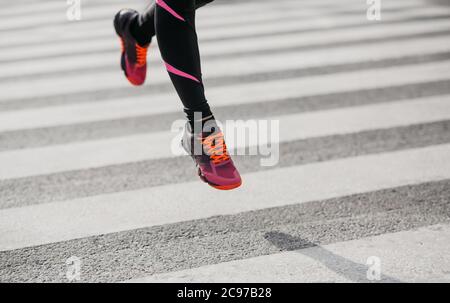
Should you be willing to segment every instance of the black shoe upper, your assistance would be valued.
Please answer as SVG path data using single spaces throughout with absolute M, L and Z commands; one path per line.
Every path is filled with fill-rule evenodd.
M 221 131 L 215 120 L 209 120 L 207 126 L 200 132 L 194 132 L 190 123 L 188 121 L 185 126 L 184 131 L 182 142 L 183 147 L 189 155 L 191 155 L 197 163 L 200 163 L 209 166 L 211 161 L 211 156 L 205 152 L 202 140 L 215 135 L 221 133 Z M 223 136 L 221 139 L 224 145 Z
M 130 9 L 121 9 L 116 15 L 114 19 L 114 26 L 117 34 L 123 39 L 124 45 L 124 51 L 126 52 L 127 58 L 130 62 L 136 62 L 137 58 L 135 45 L 136 41 L 134 37 L 132 36 L 131 31 L 131 27 L 132 23 L 136 21 L 139 15 L 137 11 Z

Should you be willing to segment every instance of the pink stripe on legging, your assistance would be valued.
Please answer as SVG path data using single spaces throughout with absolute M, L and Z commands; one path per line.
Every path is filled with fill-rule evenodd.
M 165 61 L 165 65 L 167 69 L 169 72 L 185 78 L 187 78 L 199 83 L 201 82 L 195 77 L 189 74 L 177 69 L 166 62 Z
M 167 11 L 175 17 L 180 20 L 185 21 L 185 19 L 181 16 L 178 14 L 171 8 L 162 0 L 156 0 L 156 2 L 159 6 Z

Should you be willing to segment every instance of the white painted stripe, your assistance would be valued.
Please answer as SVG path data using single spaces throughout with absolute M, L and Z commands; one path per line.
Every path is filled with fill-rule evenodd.
M 66 144 L 0 152 L 0 179 L 15 178 L 74 170 L 91 168 L 154 159 L 174 157 L 185 154 L 179 146 L 179 134 L 171 131 L 153 133 Z M 404 101 L 382 104 L 290 115 L 270 118 L 272 120 L 280 120 L 280 142 L 323 136 L 345 134 L 374 129 L 380 129 L 446 120 L 450 119 L 450 95 L 408 101 Z M 235 138 L 228 137 L 227 144 L 230 150 L 236 148 L 245 148 L 245 142 L 240 142 Z M 268 139 L 257 141 L 262 146 L 267 146 Z M 260 138 L 257 132 L 250 134 L 250 138 Z M 230 135 L 235 132 L 229 131 Z M 182 127 L 184 122 L 180 121 Z
M 52 11 L 43 11 L 39 13 L 35 10 L 33 14 L 26 14 L 27 8 L 30 4 L 22 5 L 22 15 L 20 12 L 13 9 L 11 13 L 0 18 L 0 30 L 12 30 L 18 28 L 26 27 L 39 28 L 50 23 L 54 26 L 58 26 L 65 23 L 69 23 L 66 12 L 70 6 L 63 1 L 57 1 L 58 3 L 53 7 L 50 7 L 56 9 Z M 106 3 L 101 6 L 87 6 L 81 3 L 81 22 L 99 19 L 103 21 L 111 21 L 115 13 L 120 9 L 124 7 L 123 3 Z M 127 6 L 134 6 L 138 8 L 143 6 L 133 1 L 134 3 L 127 1 Z
M 24 2 L 19 1 L 8 3 L 8 9 L 0 11 L 0 16 L 4 17 L 5 16 L 16 15 L 29 14 L 46 13 L 50 11 L 56 14 L 59 12 L 65 12 L 68 6 L 65 1 L 43 1 L 39 0 L 31 3 L 24 4 Z M 123 0 L 107 0 L 109 1 L 101 0 L 102 1 L 89 0 L 89 3 L 86 3 L 85 8 L 90 9 L 93 2 L 101 3 L 104 4 L 100 7 L 107 7 L 113 5 L 116 3 L 122 3 L 123 5 Z M 131 5 L 138 6 L 141 1 L 139 0 L 127 0 L 127 4 Z
M 327 282 L 373 282 L 366 277 L 371 263 L 367 266 L 368 258 L 374 256 L 379 258 L 382 282 L 450 282 L 450 259 L 447 254 L 450 249 L 450 225 L 439 224 L 432 226 L 411 230 L 325 245 L 321 245 L 309 248 L 211 265 L 175 272 L 161 274 L 133 280 L 127 282 L 145 282 L 220 283 L 256 282 L 275 283 L 291 282 L 302 283 Z
M 226 58 L 222 60 L 205 61 L 202 65 L 203 73 L 206 78 L 237 74 L 241 75 L 264 71 L 274 71 L 288 69 L 350 63 L 391 58 L 400 58 L 405 56 L 424 55 L 431 53 L 450 51 L 450 39 L 446 37 L 426 37 L 416 39 L 391 42 L 383 42 L 375 44 L 359 45 L 340 47 L 332 47 L 325 49 L 289 52 L 281 54 L 261 54 L 249 57 Z M 19 77 L 38 73 L 63 72 L 81 68 L 92 68 L 109 66 L 118 69 L 118 53 L 107 53 L 100 57 L 96 54 L 70 57 L 72 59 L 57 57 L 28 62 L 13 62 L 1 65 L 2 70 L 1 77 Z M 167 75 L 160 58 L 159 52 L 153 44 L 150 49 L 148 73 L 150 75 L 148 82 L 152 85 L 160 82 L 167 81 Z M 108 82 L 116 82 L 117 77 L 111 77 L 110 73 L 106 73 L 91 71 L 90 76 L 108 78 Z M 64 79 L 72 82 L 78 77 L 73 75 L 65 75 Z M 26 81 L 43 81 L 37 77 Z M 118 85 L 126 85 L 121 77 Z M 82 80 L 84 77 L 78 76 Z
M 61 1 L 55 1 L 51 2 L 47 1 L 41 1 L 34 3 L 30 3 L 25 6 L 23 2 L 15 5 L 9 5 L 7 10 L 1 10 L 0 14 L 2 17 L 10 15 L 15 15 L 29 13 L 35 13 L 37 14 L 41 12 L 45 12 L 49 10 L 54 11 L 58 10 L 58 11 L 67 9 L 65 2 Z
M 214 107 L 269 101 L 274 101 L 285 98 L 311 96 L 319 94 L 337 93 L 355 90 L 379 88 L 383 87 L 449 79 L 450 75 L 450 61 L 435 63 L 342 73 L 264 82 L 264 86 L 260 82 L 255 83 L 214 88 L 207 90 L 207 96 Z M 66 105 L 24 110 L 0 112 L 0 131 L 8 131 L 31 128 L 48 127 L 113 119 L 121 119 L 130 117 L 179 111 L 180 105 L 175 92 L 171 92 L 158 95 L 124 98 L 116 100 Z
M 358 157 L 272 170 L 244 175 L 243 187 L 233 191 L 218 192 L 199 181 L 89 197 L 61 202 L 57 202 L 0 210 L 0 228 L 2 232 L 0 244 L 1 251 L 121 231 L 203 218 L 218 215 L 232 214 L 259 209 L 326 199 L 382 189 L 445 179 L 450 178 L 450 144 L 417 149 Z M 213 193 L 214 199 L 208 199 Z

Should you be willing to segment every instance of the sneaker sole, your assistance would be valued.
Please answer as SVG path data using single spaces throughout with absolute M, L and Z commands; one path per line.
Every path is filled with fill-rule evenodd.
M 242 181 L 236 184 L 229 185 L 225 185 L 219 186 L 221 185 L 215 185 L 211 183 L 207 182 L 207 184 L 216 189 L 221 190 L 231 190 L 236 188 L 242 185 Z
M 200 169 L 196 163 L 196 166 L 198 170 L 198 174 L 201 180 L 209 185 L 214 188 L 220 190 L 231 190 L 236 188 L 242 185 L 242 180 L 238 183 L 233 184 L 229 185 L 218 185 L 214 183 L 208 181 L 208 179 L 202 174 Z

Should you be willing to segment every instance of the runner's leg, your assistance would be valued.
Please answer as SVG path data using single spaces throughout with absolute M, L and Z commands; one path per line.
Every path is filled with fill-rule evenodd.
M 157 0 L 154 10 L 154 26 L 159 48 L 172 82 L 184 106 L 184 110 L 191 125 L 193 125 L 194 117 L 194 112 L 200 112 L 203 118 L 212 117 L 212 114 L 205 96 L 202 79 L 199 49 L 195 25 L 195 10 L 198 2 L 194 0 Z

